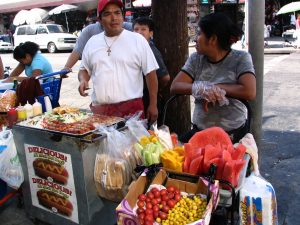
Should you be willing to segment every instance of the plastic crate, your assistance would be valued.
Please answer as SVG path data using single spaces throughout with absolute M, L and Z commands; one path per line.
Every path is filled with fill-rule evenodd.
M 52 107 L 54 108 L 58 106 L 59 106 L 60 91 L 61 87 L 61 80 L 60 76 L 59 78 L 52 77 L 54 78 L 49 78 L 42 83 L 41 86 L 43 90 L 45 95 L 48 95 L 51 101 Z M 42 102 L 41 103 L 42 105 Z

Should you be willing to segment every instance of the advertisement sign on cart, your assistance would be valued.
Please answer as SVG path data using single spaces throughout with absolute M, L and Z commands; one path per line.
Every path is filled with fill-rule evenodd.
M 63 217 L 76 223 L 78 223 L 78 210 L 76 193 L 75 189 L 74 180 L 71 157 L 70 154 L 63 153 L 42 147 L 26 144 L 24 144 L 25 147 L 26 159 L 28 167 L 28 171 L 31 195 L 32 199 L 32 205 L 39 208 L 46 210 Z

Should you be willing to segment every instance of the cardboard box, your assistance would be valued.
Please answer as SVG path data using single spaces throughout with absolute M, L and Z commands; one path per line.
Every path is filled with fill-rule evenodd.
M 198 193 L 207 194 L 208 186 L 208 182 L 195 176 L 177 173 L 175 173 L 161 169 L 158 173 L 153 180 L 151 184 L 161 184 L 165 186 L 171 185 L 176 187 L 180 190 L 185 192 L 194 194 Z M 135 212 L 133 210 L 137 201 L 139 195 L 143 193 L 145 188 L 147 184 L 147 179 L 144 173 L 137 180 L 130 185 L 129 191 L 125 197 L 118 206 L 116 210 L 118 225 L 139 225 L 138 219 Z M 199 220 L 192 223 L 194 225 L 209 225 L 211 214 L 216 207 L 218 203 L 219 199 L 219 186 L 218 181 L 215 181 L 215 184 L 211 185 L 210 188 L 211 199 L 207 205 L 206 211 L 204 214 L 203 218 Z

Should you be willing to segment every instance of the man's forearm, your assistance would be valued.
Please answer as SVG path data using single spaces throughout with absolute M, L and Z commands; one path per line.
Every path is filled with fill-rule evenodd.
M 146 83 L 148 88 L 149 94 L 149 105 L 153 105 L 157 106 L 157 99 L 158 87 L 158 83 L 157 76 L 155 71 L 153 71 L 146 75 Z
M 72 51 L 72 52 L 68 58 L 66 63 L 64 67 L 66 69 L 72 69 L 72 67 L 76 64 L 80 57 L 80 54 L 78 52 L 74 51 Z
M 86 81 L 89 81 L 90 80 L 90 76 L 88 74 L 87 70 L 83 69 L 84 70 L 79 70 L 78 74 L 78 78 L 79 82 L 84 81 L 82 80 Z

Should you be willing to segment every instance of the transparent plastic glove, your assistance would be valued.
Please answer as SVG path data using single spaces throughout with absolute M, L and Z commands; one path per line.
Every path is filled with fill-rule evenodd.
M 222 89 L 215 85 L 210 82 L 206 81 L 197 81 L 193 83 L 192 88 L 192 95 L 197 99 L 203 99 L 207 101 L 208 102 L 212 102 L 214 105 L 216 101 L 217 102 L 218 102 L 220 106 L 227 105 L 229 104 L 229 102 L 227 98 L 225 97 L 226 93 L 225 90 Z

